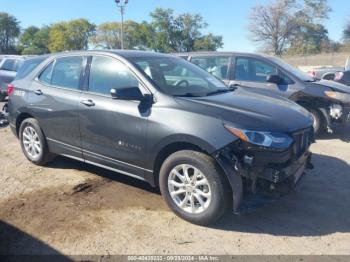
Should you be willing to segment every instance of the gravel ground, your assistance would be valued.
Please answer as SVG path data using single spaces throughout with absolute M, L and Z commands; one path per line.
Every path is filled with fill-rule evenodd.
M 341 255 L 350 255 L 350 127 L 338 129 L 336 134 L 323 136 L 313 147 L 315 169 L 309 172 L 302 184 L 289 196 L 264 208 L 243 216 L 228 214 L 213 227 L 201 227 L 190 224 L 178 218 L 167 208 L 158 192 L 142 182 L 117 174 L 64 158 L 59 158 L 45 168 L 34 166 L 26 160 L 21 151 L 19 143 L 8 128 L 0 129 L 0 254 L 54 254 L 77 255 L 146 254 L 211 254 L 290 255 Z

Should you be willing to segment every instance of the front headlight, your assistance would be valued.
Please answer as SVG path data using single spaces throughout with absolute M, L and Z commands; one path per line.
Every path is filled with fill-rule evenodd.
M 288 134 L 270 132 L 252 131 L 248 130 L 240 129 L 227 125 L 225 125 L 225 128 L 232 134 L 236 136 L 245 142 L 264 147 L 268 147 L 278 149 L 285 149 L 289 148 L 292 144 L 293 140 Z
M 350 103 L 350 94 L 346 93 L 343 93 L 331 91 L 325 91 L 325 95 L 330 98 L 335 99 L 341 101 L 345 103 Z

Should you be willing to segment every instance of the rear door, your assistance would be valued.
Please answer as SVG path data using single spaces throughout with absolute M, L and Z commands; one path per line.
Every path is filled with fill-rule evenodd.
M 295 83 L 285 75 L 273 64 L 261 59 L 248 57 L 239 56 L 235 58 L 234 63 L 232 78 L 229 85 L 235 85 L 248 91 L 265 94 L 269 94 L 274 93 L 282 96 L 289 97 L 291 94 L 292 90 L 290 87 Z M 284 79 L 283 83 L 279 85 L 267 82 L 266 80 L 268 75 L 279 75 L 283 79 Z
M 146 170 L 141 167 L 145 165 L 146 157 L 146 133 L 148 113 L 140 111 L 140 101 L 134 101 L 113 99 L 111 95 L 111 89 L 116 89 L 134 87 L 138 87 L 144 91 L 138 79 L 135 75 L 125 64 L 113 57 L 107 56 L 95 56 L 91 58 L 88 81 L 88 89 L 81 98 L 80 109 L 80 123 L 84 158 L 87 162 L 91 162 L 130 175 L 135 175 L 139 178 L 143 178 Z
M 58 58 L 47 65 L 31 86 L 28 96 L 29 107 L 33 114 L 39 122 L 47 139 L 51 151 L 64 155 L 66 154 L 82 159 L 80 129 L 79 130 L 78 112 L 79 102 L 82 94 L 81 87 L 82 80 L 84 75 L 87 58 L 82 56 L 67 56 Z

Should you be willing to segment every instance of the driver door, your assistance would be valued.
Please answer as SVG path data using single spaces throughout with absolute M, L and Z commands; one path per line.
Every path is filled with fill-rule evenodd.
M 236 57 L 235 62 L 234 69 L 234 73 L 233 80 L 230 81 L 230 85 L 238 85 L 238 87 L 251 92 L 257 93 L 261 93 L 266 95 L 271 94 L 271 92 L 285 97 L 289 97 L 290 95 L 289 85 L 287 79 L 285 82 L 287 83 L 278 85 L 273 83 L 268 83 L 266 80 L 268 75 L 279 75 L 284 78 L 279 71 L 277 67 L 271 64 L 259 59 L 247 57 Z
M 142 167 L 146 158 L 146 132 L 148 115 L 140 111 L 139 106 L 141 102 L 113 99 L 111 95 L 111 89 L 117 90 L 122 88 L 135 87 L 140 87 L 140 82 L 125 64 L 112 57 L 104 56 L 95 56 L 90 59 L 91 63 L 89 75 L 88 88 L 83 94 L 80 103 L 80 110 L 79 117 L 82 140 L 83 156 L 86 161 L 101 165 L 103 167 L 109 167 L 128 174 L 128 175 L 135 174 L 143 179 L 145 170 Z

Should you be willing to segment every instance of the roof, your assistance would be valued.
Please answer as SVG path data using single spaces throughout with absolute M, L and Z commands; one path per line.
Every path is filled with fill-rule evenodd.
M 24 56 L 14 55 L 0 55 L 0 56 L 1 59 L 8 58 L 24 59 L 25 57 Z
M 130 50 L 89 50 L 85 51 L 70 51 L 52 54 L 48 55 L 51 56 L 74 55 L 89 55 L 94 53 L 99 54 L 112 54 L 120 56 L 126 58 L 126 59 L 134 57 L 174 57 L 172 55 L 148 51 Z
M 172 55 L 181 56 L 242 56 L 257 57 L 261 57 L 270 58 L 271 56 L 265 54 L 255 53 L 237 52 L 227 52 L 219 51 L 221 52 L 213 51 L 199 51 L 201 52 L 175 53 Z
M 171 58 L 171 55 L 160 53 L 149 51 L 130 50 L 104 50 L 102 51 L 112 53 L 125 57 L 125 58 L 132 57 L 138 57 L 142 56 L 155 57 L 165 57 L 170 56 Z

